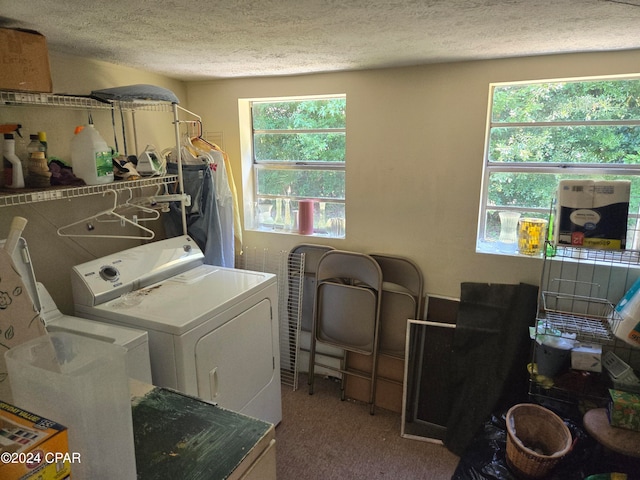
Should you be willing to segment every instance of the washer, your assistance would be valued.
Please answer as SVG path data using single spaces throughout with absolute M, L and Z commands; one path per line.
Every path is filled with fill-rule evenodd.
M 145 330 L 148 334 L 153 384 L 167 387 L 216 403 L 222 407 L 276 424 L 282 419 L 281 413 L 277 284 L 275 275 L 204 264 L 204 255 L 193 240 L 186 235 L 143 245 L 76 266 L 72 270 L 72 286 L 76 315 L 108 323 Z
M 147 331 L 111 325 L 106 323 L 92 321 L 63 314 L 57 307 L 53 299 L 43 284 L 36 281 L 27 244 L 24 238 L 20 238 L 17 246 L 12 255 L 13 262 L 24 283 L 31 300 L 38 311 L 47 331 L 64 331 L 78 335 L 89 337 L 122 346 L 127 350 L 125 360 L 128 374 L 131 378 L 148 383 L 152 382 L 148 338 Z M 6 241 L 0 240 L 0 248 Z
M 127 374 L 132 378 L 150 384 L 152 380 L 148 336 L 147 331 L 98 322 L 62 314 L 44 286 L 38 282 L 37 287 L 42 308 L 40 315 L 44 322 L 48 332 L 63 331 L 121 345 L 127 349 L 126 360 Z

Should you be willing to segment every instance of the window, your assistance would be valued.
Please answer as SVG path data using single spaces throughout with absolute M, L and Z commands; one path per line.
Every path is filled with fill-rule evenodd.
M 548 219 L 559 181 L 564 179 L 631 180 L 631 198 L 627 248 L 638 248 L 636 239 L 632 238 L 637 228 L 640 186 L 640 77 L 602 78 L 491 85 L 477 243 L 477 252 L 516 254 L 512 246 L 500 241 L 500 212 L 517 212 L 522 217 Z
M 337 237 L 345 237 L 346 100 L 345 96 L 323 97 L 251 101 L 253 178 L 255 215 L 253 224 L 255 229 L 288 233 L 296 233 L 298 229 L 298 211 L 301 200 L 313 200 L 313 235 Z

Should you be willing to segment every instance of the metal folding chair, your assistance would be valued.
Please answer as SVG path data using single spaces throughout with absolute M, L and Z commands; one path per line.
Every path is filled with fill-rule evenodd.
M 412 261 L 404 257 L 382 254 L 369 254 L 380 265 L 383 276 L 383 288 L 380 318 L 379 353 L 399 358 L 404 358 L 405 351 L 407 319 L 419 319 L 422 307 L 424 278 L 420 268 Z
M 338 250 L 331 250 L 323 255 L 319 261 L 316 276 L 316 292 L 313 313 L 313 322 L 309 364 L 309 393 L 313 395 L 314 379 L 314 369 L 316 365 L 342 373 L 341 398 L 345 398 L 344 385 L 345 375 L 351 375 L 370 380 L 371 385 L 369 399 L 370 413 L 374 415 L 379 322 L 382 293 L 382 271 L 377 262 L 369 255 Z M 333 366 L 316 363 L 316 343 L 322 343 L 338 347 L 344 351 L 339 369 Z M 372 368 L 370 374 L 347 369 L 345 359 L 348 351 L 372 356 Z

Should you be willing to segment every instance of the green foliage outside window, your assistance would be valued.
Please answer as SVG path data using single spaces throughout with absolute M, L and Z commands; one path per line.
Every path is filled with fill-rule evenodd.
M 286 198 L 292 201 L 292 208 L 297 208 L 297 199 L 314 199 L 322 203 L 322 218 L 344 218 L 346 142 L 346 97 L 303 99 L 294 101 L 252 102 L 253 132 L 253 150 L 256 191 L 256 197 L 261 204 L 273 204 L 276 198 Z
M 533 84 L 501 85 L 493 87 L 491 123 L 487 147 L 488 177 L 485 212 L 485 238 L 495 238 L 499 229 L 498 211 L 503 207 L 513 208 L 525 215 L 546 218 L 560 180 L 585 178 L 606 180 L 625 179 L 632 181 L 632 197 L 629 214 L 637 213 L 640 202 L 640 177 L 634 175 L 640 174 L 640 79 L 608 79 L 604 80 L 556 82 Z

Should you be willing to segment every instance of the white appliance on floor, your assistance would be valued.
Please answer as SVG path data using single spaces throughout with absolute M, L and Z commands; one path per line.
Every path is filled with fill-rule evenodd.
M 126 360 L 127 374 L 132 378 L 151 384 L 152 380 L 148 335 L 146 331 L 99 322 L 62 314 L 44 286 L 38 282 L 37 287 L 42 307 L 41 316 L 48 332 L 63 331 L 96 339 L 122 346 L 127 349 Z
M 72 271 L 72 287 L 76 314 L 89 319 L 146 330 L 149 336 L 153 385 L 171 388 L 216 403 L 222 407 L 276 424 L 281 420 L 281 411 L 278 318 L 278 298 L 276 277 L 272 274 L 226 268 L 204 264 L 204 255 L 193 240 L 186 235 L 143 245 L 76 266 Z
M 151 368 L 147 333 L 141 330 L 117 326 L 88 320 L 63 314 L 57 307 L 53 299 L 43 284 L 36 282 L 34 271 L 26 241 L 21 237 L 12 255 L 13 263 L 21 277 L 31 299 L 45 325 L 47 332 L 63 331 L 104 341 L 125 347 L 127 351 L 125 360 L 129 376 L 143 382 L 151 383 Z M 4 244 L 4 239 L 0 243 L 0 249 Z

